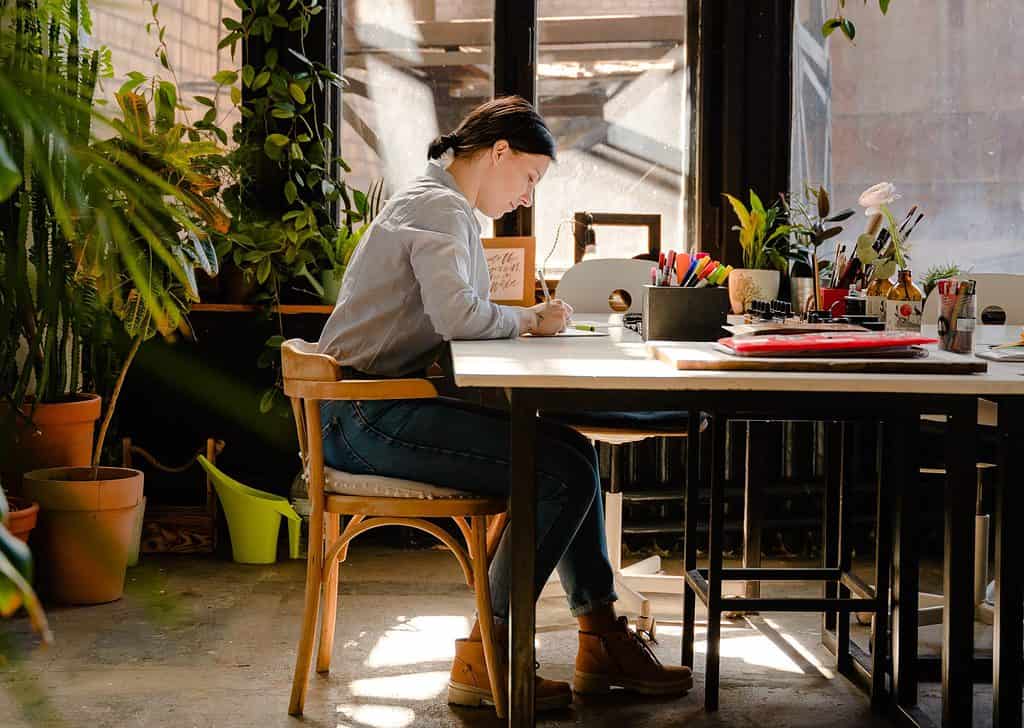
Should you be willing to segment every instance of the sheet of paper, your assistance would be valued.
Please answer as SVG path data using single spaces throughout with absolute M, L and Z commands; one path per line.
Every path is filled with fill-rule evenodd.
M 523 298 L 525 279 L 525 250 L 521 248 L 490 248 L 484 250 L 490 275 L 490 299 L 495 300 L 514 300 Z

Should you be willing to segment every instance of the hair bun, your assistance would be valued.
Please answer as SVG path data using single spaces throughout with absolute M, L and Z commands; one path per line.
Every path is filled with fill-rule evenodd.
M 437 137 L 428 147 L 428 159 L 438 159 L 445 154 L 448 150 L 455 149 L 459 142 L 459 136 L 454 131 Z

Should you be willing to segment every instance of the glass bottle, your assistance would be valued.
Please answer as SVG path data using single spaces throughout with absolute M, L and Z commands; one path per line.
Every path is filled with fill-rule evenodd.
M 879 278 L 871 281 L 866 290 L 866 315 L 876 317 L 879 321 L 884 321 L 884 315 L 883 310 L 884 302 L 893 286 L 890 280 L 886 278 Z
M 914 284 L 911 271 L 903 268 L 899 273 L 897 282 L 890 290 L 885 301 L 885 318 L 887 331 L 907 331 L 920 332 L 923 306 L 923 295 L 920 289 Z

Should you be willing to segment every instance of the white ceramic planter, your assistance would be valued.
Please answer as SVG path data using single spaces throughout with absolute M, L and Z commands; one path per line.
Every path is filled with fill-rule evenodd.
M 743 314 L 752 300 L 773 300 L 777 298 L 779 291 L 781 276 L 779 270 L 734 269 L 729 275 L 728 282 L 730 302 L 734 314 Z

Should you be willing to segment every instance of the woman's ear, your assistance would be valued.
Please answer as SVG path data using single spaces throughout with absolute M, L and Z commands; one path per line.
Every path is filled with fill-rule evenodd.
M 491 156 L 491 161 L 495 165 L 511 153 L 511 149 L 507 141 L 501 138 L 492 145 Z

